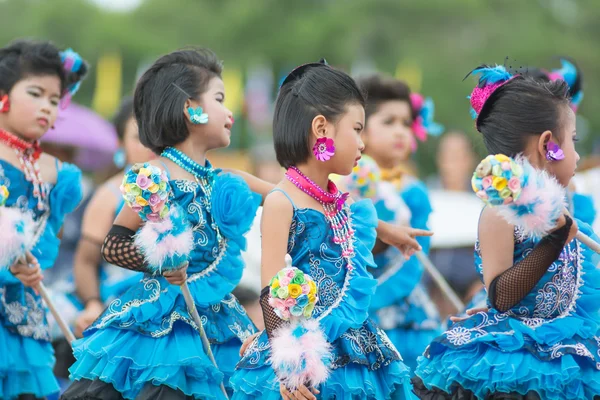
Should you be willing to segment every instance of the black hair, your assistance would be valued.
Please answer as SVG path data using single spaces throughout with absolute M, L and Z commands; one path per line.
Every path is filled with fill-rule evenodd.
M 550 80 L 548 76 L 548 72 L 536 67 L 528 67 L 523 71 L 518 72 L 523 76 L 525 77 L 529 77 L 535 80 L 543 82 L 550 82 Z
M 207 89 L 209 81 L 216 77 L 221 77 L 222 63 L 210 49 L 180 49 L 161 57 L 142 75 L 136 87 L 134 95 L 134 114 L 138 124 L 140 141 L 146 147 L 159 154 L 167 147 L 183 142 L 190 135 L 186 125 L 186 117 L 183 110 L 186 101 L 191 98 L 198 100 Z
M 513 157 L 525 150 L 526 140 L 530 135 L 539 135 L 548 130 L 558 135 L 562 126 L 562 117 L 565 109 L 569 107 L 568 84 L 563 81 L 545 82 L 529 77 L 517 76 L 494 91 L 482 108 L 477 121 L 477 130 L 483 134 L 485 146 L 490 154 L 503 154 Z
M 308 67 L 302 74 L 281 87 L 276 101 L 273 122 L 273 132 L 274 144 L 277 160 L 285 169 L 307 160 L 310 155 L 309 141 L 313 119 L 319 115 L 323 115 L 329 121 L 335 123 L 346 111 L 348 105 L 353 104 L 365 106 L 365 98 L 353 78 L 341 71 L 324 64 Z
M 375 113 L 380 105 L 388 101 L 405 101 L 409 104 L 412 118 L 416 118 L 415 111 L 410 100 L 410 87 L 403 81 L 383 76 L 378 74 L 358 78 L 357 83 L 366 96 L 366 103 L 365 112 L 367 121 L 372 114 Z
M 67 73 L 64 69 L 59 50 L 55 45 L 47 41 L 36 41 L 25 39 L 19 39 L 12 42 L 7 46 L 0 49 L 0 92 L 6 94 L 10 92 L 15 84 L 21 80 L 29 76 L 39 76 L 52 75 L 56 76 L 60 79 L 61 87 L 61 96 L 66 94 L 66 89 L 75 83 L 81 81 L 87 72 L 87 65 L 84 61 L 78 71 Z
M 569 96 L 572 97 L 576 96 L 582 89 L 583 83 L 583 73 L 579 67 L 572 58 L 564 56 L 556 57 L 561 60 L 565 60 L 569 62 L 574 66 L 576 70 L 575 81 L 570 84 L 568 90 Z M 518 71 L 521 75 L 535 79 L 544 82 L 550 82 L 549 72 L 539 68 L 535 67 L 528 67 L 523 71 Z
M 134 117 L 133 112 L 133 97 L 129 96 L 122 99 L 122 100 L 117 111 L 113 117 L 112 123 L 115 127 L 117 135 L 120 141 L 124 139 L 126 127 L 129 120 Z

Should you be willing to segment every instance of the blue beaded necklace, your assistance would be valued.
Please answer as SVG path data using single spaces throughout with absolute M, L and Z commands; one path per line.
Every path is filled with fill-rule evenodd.
M 206 160 L 206 166 L 202 166 L 193 160 L 181 151 L 175 148 L 171 147 L 166 147 L 160 155 L 170 160 L 192 175 L 197 178 L 204 177 L 208 177 L 210 181 L 214 179 L 214 170 L 212 166 L 208 160 Z
M 212 205 L 210 200 L 212 196 L 212 191 L 214 184 L 216 175 L 215 171 L 209 161 L 206 159 L 206 166 L 202 166 L 178 149 L 171 147 L 166 147 L 160 155 L 168 159 L 186 171 L 193 175 L 196 181 L 204 193 L 206 201 L 202 203 L 206 206 L 207 213 L 211 213 Z M 211 226 L 216 232 L 219 245 L 221 245 L 222 240 L 222 236 L 218 227 L 213 219 Z

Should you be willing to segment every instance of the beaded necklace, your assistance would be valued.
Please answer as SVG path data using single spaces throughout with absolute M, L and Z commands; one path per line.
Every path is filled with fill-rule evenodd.
M 4 130 L 0 129 L 0 141 L 13 149 L 14 149 L 24 174 L 27 181 L 31 182 L 33 186 L 33 194 L 38 200 L 37 206 L 38 210 L 46 210 L 48 207 L 47 201 L 48 195 L 48 187 L 44 184 L 38 161 L 42 153 L 42 151 L 37 141 L 32 142 L 28 142 Z
M 211 213 L 212 206 L 211 201 L 212 192 L 216 177 L 216 173 L 209 161 L 206 159 L 206 166 L 202 166 L 178 149 L 171 147 L 166 147 L 160 155 L 168 159 L 186 171 L 193 175 L 195 180 L 199 185 L 205 196 L 206 200 L 205 204 L 207 212 Z M 216 232 L 219 245 L 222 245 L 222 236 L 219 228 L 212 218 L 211 227 Z
M 328 190 L 327 192 L 322 189 L 314 182 L 295 167 L 290 167 L 286 173 L 286 178 L 298 188 L 319 202 L 322 206 L 324 210 L 324 214 L 332 229 L 334 234 L 333 242 L 341 246 L 342 252 L 342 257 L 347 261 L 347 269 L 352 272 L 353 268 L 351 260 L 355 253 L 354 244 L 354 231 L 351 227 L 350 209 L 345 203 L 349 194 L 340 192 L 332 181 L 328 181 Z

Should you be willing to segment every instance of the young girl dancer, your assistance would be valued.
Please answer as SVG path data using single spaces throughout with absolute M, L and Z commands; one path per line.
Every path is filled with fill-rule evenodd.
M 592 399 L 600 395 L 600 321 L 598 310 L 600 276 L 596 267 L 597 257 L 588 247 L 574 238 L 578 228 L 587 235 L 594 235 L 590 227 L 566 214 L 560 218 L 554 231 L 541 239 L 524 235 L 521 230 L 507 223 L 495 209 L 485 207 L 481 215 L 475 263 L 487 288 L 491 308 L 455 324 L 441 336 L 435 339 L 419 362 L 414 383 L 416 393 L 423 399 Z M 478 86 L 472 93 L 471 102 L 476 113 L 476 125 L 490 154 L 503 154 L 513 157 L 522 153 L 534 167 L 546 170 L 566 188 L 573 175 L 579 157 L 573 145 L 576 140 L 575 115 L 569 106 L 568 87 L 564 81 L 542 82 L 523 76 L 512 77 L 501 67 L 483 67 L 476 70 L 481 76 Z
M 75 332 L 78 337 L 102 312 L 107 304 L 123 293 L 133 284 L 142 278 L 142 273 L 121 268 L 108 264 L 101 265 L 101 246 L 114 220 L 125 204 L 119 188 L 123 179 L 125 170 L 110 179 L 97 190 L 86 209 L 82 224 L 82 235 L 75 254 L 74 263 L 74 276 L 77 295 L 83 306 L 83 310 L 77 317 L 75 323 Z M 114 118 L 114 123 L 121 147 L 115 158 L 115 163 L 120 168 L 140 162 L 144 162 L 154 158 L 153 152 L 140 143 L 137 125 L 133 113 L 133 98 L 129 97 L 123 100 Z
M 389 182 L 394 191 L 386 194 L 388 204 L 397 204 L 397 210 L 378 209 L 380 219 L 400 221 L 415 228 L 425 229 L 432 209 L 425 184 L 404 171 L 403 167 L 416 147 L 418 134 L 427 134 L 428 129 L 435 133 L 441 133 L 441 127 L 431 121 L 432 113 L 425 122 L 419 113 L 425 106 L 423 101 L 411 101 L 411 97 L 420 96 L 410 93 L 409 87 L 402 81 L 375 75 L 359 79 L 359 86 L 368 95 L 366 107 L 366 126 L 362 135 L 365 145 L 364 154 L 371 156 L 380 168 L 382 181 Z M 424 286 L 420 283 L 423 270 L 421 265 L 414 256 L 407 261 L 398 256 L 397 248 L 376 245 L 375 260 L 379 268 L 373 271 L 378 281 L 377 291 L 371 303 L 372 314 L 399 351 L 407 365 L 413 370 L 416 366 L 416 360 L 423 352 L 430 341 L 441 333 L 439 315 Z M 423 237 L 418 239 L 426 254 L 429 250 L 430 238 Z
M 42 279 L 42 270 L 52 267 L 60 244 L 59 233 L 65 215 L 73 210 L 81 200 L 80 172 L 75 166 L 61 162 L 41 152 L 38 141 L 55 123 L 61 101 L 73 94 L 88 69 L 84 61 L 73 51 L 60 52 L 52 43 L 18 40 L 0 50 L 0 183 L 10 191 L 5 206 L 29 210 L 35 221 L 36 244 L 26 255 L 26 261 L 7 259 L 7 254 L 0 254 L 0 278 L 0 398 L 7 399 L 42 398 L 58 391 L 59 387 L 52 371 L 55 362 L 45 310 L 40 295 L 33 289 Z M 5 226 L 0 232 L 0 241 L 9 240 Z
M 231 382 L 235 390 L 234 399 L 312 399 L 373 399 L 410 398 L 409 369 L 403 364 L 397 351 L 384 333 L 368 317 L 369 304 L 375 291 L 376 281 L 366 269 L 375 266 L 371 252 L 376 237 L 377 217 L 370 199 L 354 203 L 339 191 L 329 179 L 330 174 L 348 175 L 359 159 L 364 146 L 360 138 L 365 123 L 363 95 L 351 77 L 322 63 L 313 63 L 296 68 L 284 81 L 276 103 L 273 127 L 275 147 L 278 161 L 287 170 L 286 177 L 266 199 L 262 219 L 262 275 L 263 287 L 283 266 L 285 253 L 289 253 L 293 260 L 293 265 L 314 278 L 319 294 L 314 316 L 332 347 L 333 357 L 330 376 L 320 387 L 311 389 L 301 386 L 292 391 L 280 384 L 270 363 L 271 350 L 270 337 L 282 323 L 268 303 L 269 291 L 264 288 L 261 297 L 266 329 L 247 349 Z
M 145 73 L 137 84 L 134 99 L 134 108 L 141 142 L 161 157 L 151 163 L 166 173 L 174 193 L 173 201 L 181 206 L 193 228 L 194 245 L 189 266 L 162 276 L 145 275 L 144 279 L 114 301 L 84 333 L 84 338 L 74 344 L 74 353 L 77 360 L 71 369 L 72 377 L 76 381 L 64 394 L 65 399 L 96 398 L 107 399 L 132 398 L 161 399 L 193 398 L 202 399 L 224 399 L 219 386 L 223 380 L 226 385 L 239 358 L 238 351 L 242 342 L 256 330 L 237 299 L 230 294 L 241 278 L 243 267 L 241 251 L 245 245 L 244 234 L 249 227 L 258 206 L 243 180 L 213 169 L 205 155 L 207 150 L 229 146 L 233 121 L 231 113 L 224 105 L 225 91 L 221 77 L 221 63 L 210 50 L 181 50 L 161 57 Z M 142 224 L 140 217 L 129 207 L 123 207 L 104 243 L 103 254 L 107 262 L 132 270 L 146 271 L 144 260 L 132 237 Z M 219 369 L 211 363 L 203 349 L 200 336 L 187 308 L 179 287 L 184 281 L 188 283 L 216 359 Z M 211 204 L 213 186 L 220 179 L 232 188 L 228 202 Z M 223 213 L 227 213 L 236 222 L 223 225 Z
M 580 105 L 583 98 L 583 79 L 582 72 L 577 66 L 574 61 L 563 57 L 561 60 L 562 68 L 549 72 L 543 69 L 528 67 L 523 74 L 541 82 L 549 82 L 557 80 L 563 80 L 568 84 L 569 90 L 568 92 L 570 108 L 576 113 Z M 580 221 L 592 226 L 596 218 L 596 211 L 594 207 L 593 201 L 590 196 L 576 192 L 569 187 L 567 200 L 569 205 L 569 212 Z M 465 310 L 466 314 L 456 317 L 450 317 L 453 322 L 461 319 L 466 315 L 471 315 L 479 311 L 487 309 L 487 293 L 484 287 L 478 292 L 477 292 L 469 302 Z M 574 186 L 572 180 L 570 186 Z

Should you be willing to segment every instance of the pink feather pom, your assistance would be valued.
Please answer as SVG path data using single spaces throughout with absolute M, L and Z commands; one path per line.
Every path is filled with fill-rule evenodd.
M 295 321 L 275 331 L 271 341 L 271 352 L 270 361 L 281 383 L 289 389 L 293 390 L 302 385 L 313 387 L 317 386 L 328 378 L 330 372 L 331 354 L 331 346 L 328 342 L 317 321 L 313 319 L 311 320 Z
M 31 216 L 28 212 L 24 212 L 17 208 L 2 207 L 0 210 L 0 232 L 2 232 L 2 240 L 0 240 L 0 270 L 8 268 L 15 262 L 17 258 L 24 254 L 26 250 L 30 247 L 30 242 L 34 236 L 34 222 Z
M 189 260 L 189 256 L 193 248 L 193 233 L 191 225 L 186 221 L 182 211 L 177 207 L 173 206 L 166 218 L 157 222 L 146 222 L 142 228 L 138 231 L 135 237 L 135 243 L 141 251 L 148 265 L 148 269 L 154 273 L 161 273 L 167 270 L 178 269 L 185 261 Z
M 524 157 L 518 157 L 515 161 L 523 167 L 525 179 L 521 193 L 517 200 L 509 204 L 499 206 L 498 211 L 509 223 L 522 228 L 526 235 L 538 238 L 545 236 L 555 228 L 558 219 L 566 207 L 566 194 L 565 190 L 554 177 L 550 176 L 546 171 L 534 169 Z

